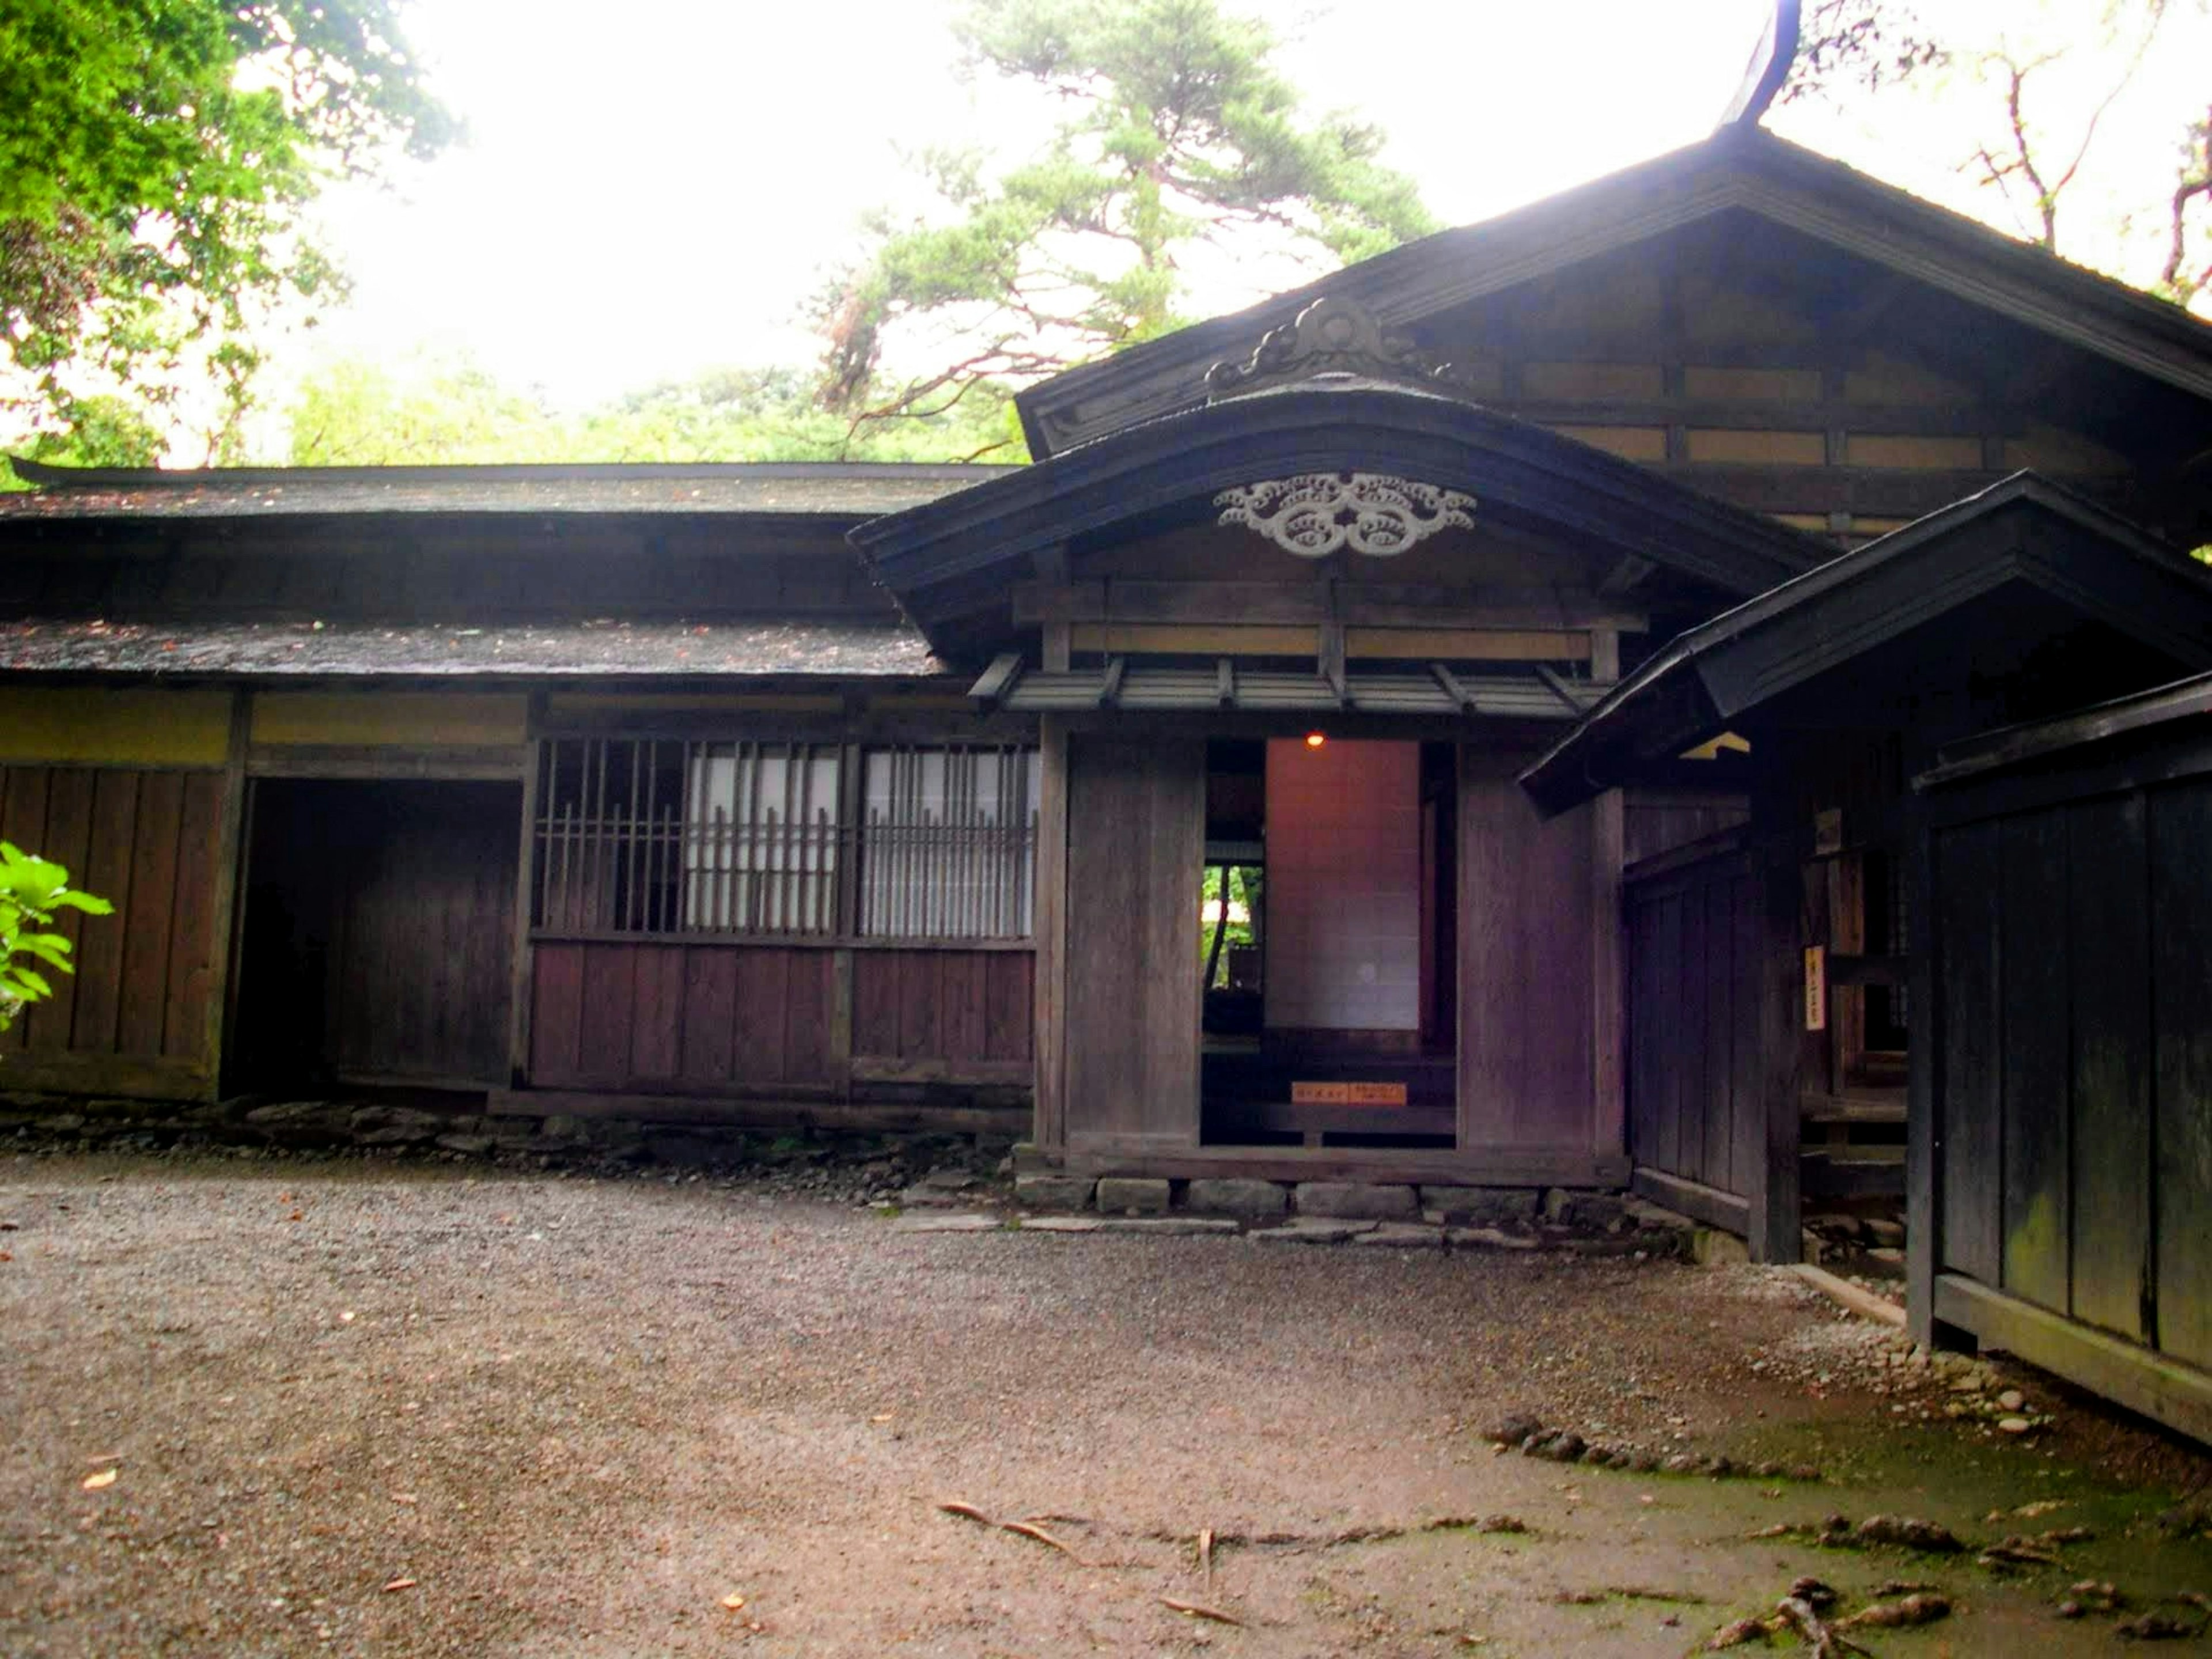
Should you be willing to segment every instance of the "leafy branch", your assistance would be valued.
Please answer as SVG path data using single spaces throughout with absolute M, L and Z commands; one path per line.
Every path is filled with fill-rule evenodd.
M 71 940 L 52 927 L 57 914 L 64 909 L 95 915 L 111 915 L 113 908 L 106 900 L 69 888 L 69 872 L 58 864 L 24 854 L 11 843 L 0 840 L 0 1030 L 7 1030 L 27 1005 L 52 996 L 53 986 L 42 969 L 73 974 Z

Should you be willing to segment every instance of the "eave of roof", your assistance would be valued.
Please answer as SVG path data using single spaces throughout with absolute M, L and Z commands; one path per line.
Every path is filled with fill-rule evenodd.
M 2134 524 L 2033 472 L 2021 472 L 1797 577 L 1679 636 L 1620 683 L 1557 746 L 1522 775 L 1521 781 L 1547 810 L 1563 810 L 1624 780 L 1614 773 L 1633 750 L 1672 749 L 1707 738 L 1796 686 L 1975 596 L 1999 580 L 2021 575 L 2185 661 L 2212 662 L 2212 573 Z M 2160 582 L 2160 592 L 2181 603 L 2168 610 L 2142 606 L 2114 615 L 2094 586 L 2057 580 L 2030 560 L 2011 557 L 1975 571 L 1961 585 L 1923 585 L 1911 609 L 1893 608 L 1854 626 L 1822 629 L 1818 650 L 1797 653 L 1758 677 L 1716 675 L 1708 670 L 1725 652 L 1770 629 L 1818 614 L 1905 562 L 1941 549 L 1963 531 L 2023 507 L 2086 532 Z
M 1242 352 L 1324 292 L 1356 301 L 1397 328 L 1735 207 L 1747 210 L 2195 396 L 2212 402 L 2212 325 L 2178 307 L 2002 234 L 1753 126 L 1732 125 L 1691 145 L 1510 212 L 1403 246 L 1240 313 L 1210 319 L 1025 389 L 1016 400 L 1032 454 L 1041 459 L 1109 426 L 1153 418 L 1199 398 L 1209 364 Z
M 1552 529 L 1565 541 L 1638 558 L 1736 595 L 1756 592 L 1825 560 L 1832 550 L 1814 537 L 1696 492 L 1657 473 L 1576 441 L 1453 396 L 1365 380 L 1326 377 L 1267 387 L 1121 430 L 962 494 L 869 522 L 850 532 L 880 581 L 925 632 L 954 615 L 929 592 L 1014 568 L 1036 552 L 1158 509 L 1210 498 L 1218 489 L 1263 478 L 1342 471 L 1385 471 L 1476 494 L 1481 512 Z
M 0 520 L 407 515 L 568 517 L 653 514 L 822 519 L 854 522 L 938 499 L 1020 468 L 913 463 L 806 463 L 167 469 L 63 468 L 17 460 L 11 464 L 31 490 L 0 493 Z
M 1912 780 L 1915 790 L 1925 791 L 2071 754 L 2083 747 L 2150 733 L 2176 722 L 2212 718 L 2212 674 L 2204 674 L 2051 720 L 2002 728 L 1947 746 L 1939 751 L 1937 764 Z
M 947 672 L 918 634 L 899 626 L 818 623 L 639 623 L 388 624 L 372 622 L 141 623 L 34 619 L 0 623 L 0 673 L 87 674 L 161 677 L 355 677 L 517 678 L 933 678 Z

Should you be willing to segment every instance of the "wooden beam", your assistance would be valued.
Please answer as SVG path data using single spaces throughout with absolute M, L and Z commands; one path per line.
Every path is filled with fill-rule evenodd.
M 1473 714 L 1477 710 L 1474 695 L 1446 665 L 1432 661 L 1428 665 L 1431 673 L 1439 686 L 1463 713 Z
M 1592 802 L 1592 1142 L 1599 1152 L 1626 1155 L 1628 1152 L 1626 1076 L 1626 988 L 1622 872 L 1626 848 L 1624 794 L 1618 788 L 1604 792 Z
M 1986 1347 L 2001 1349 L 2202 1442 L 2212 1442 L 2212 1374 L 2033 1306 L 1959 1273 L 1945 1273 L 1934 1279 L 1933 1316 L 1940 1323 L 1970 1332 Z
M 1069 1173 L 1082 1176 L 1132 1174 L 1183 1179 L 1215 1176 L 1286 1181 L 1352 1180 L 1396 1184 L 1449 1184 L 1619 1188 L 1627 1183 L 1631 1170 L 1626 1158 L 1597 1155 L 1581 1146 L 1427 1150 L 1399 1148 L 1179 1146 L 1139 1137 L 1083 1136 L 1070 1141 L 1065 1162 Z
M 1340 623 L 1324 623 L 1320 626 L 1317 659 L 1317 673 L 1330 687 L 1340 706 L 1346 701 L 1346 631 Z
M 1022 626 L 1081 623 L 1219 625 L 1228 617 L 1246 627 L 1316 624 L 1334 619 L 1352 626 L 1567 630 L 1610 626 L 1631 633 L 1648 630 L 1649 614 L 1609 596 L 1575 587 L 1506 584 L 1473 586 L 1352 582 L 1302 585 L 1249 581 L 1115 580 L 1082 581 L 1062 587 L 1025 582 L 1014 587 L 1014 622 Z
M 563 1115 L 606 1120 L 745 1128 L 822 1128 L 876 1132 L 1018 1133 L 1030 1115 L 1026 1106 L 933 1105 L 910 1103 L 750 1098 L 557 1091 L 497 1089 L 489 1091 L 486 1112 L 495 1116 Z
M 414 747 L 381 745 L 261 744 L 242 750 L 244 769 L 254 777 L 374 781 L 400 780 L 514 781 L 523 775 L 526 763 L 527 744 L 511 744 Z
M 543 766 L 543 741 L 533 737 L 525 746 L 529 757 L 523 772 L 517 870 L 509 974 L 508 1077 L 511 1085 L 519 1085 L 527 1079 L 530 1066 L 534 944 L 532 936 L 533 895 L 536 865 L 536 825 L 540 809 Z M 542 713 L 543 693 L 532 695 L 530 726 L 533 731 Z
M 1073 632 L 1071 624 L 1066 622 L 1050 622 L 1042 625 L 1042 667 L 1046 672 L 1066 673 L 1071 669 L 1073 652 Z
M 1748 1200 L 1748 1244 L 1753 1261 L 1793 1263 L 1802 1256 L 1801 1091 L 1802 992 L 1800 921 L 1803 896 L 1799 867 L 1786 848 L 1768 845 L 1755 874 L 1762 901 L 1758 938 L 1759 1003 L 1756 1012 L 1759 1038 L 1761 1087 L 1749 1107 L 1763 1121 L 1764 1134 L 1756 1137 Z M 1767 802 L 1770 813 L 1779 802 Z
M 1223 657 L 1217 659 L 1217 703 L 1224 708 L 1233 707 L 1237 692 L 1237 673 L 1233 659 Z
M 1033 1013 L 1034 1109 L 1031 1135 L 1036 1146 L 1053 1150 L 1065 1146 L 1066 1127 L 1064 1058 L 1066 1039 L 1065 985 L 1066 934 L 1068 740 L 1066 726 L 1059 718 L 1046 714 L 1040 722 L 1040 810 L 1035 880 Z
M 1743 1197 L 1701 1183 L 1639 1164 L 1633 1170 L 1629 1185 L 1632 1193 L 1712 1227 L 1743 1237 L 1748 1231 L 1748 1203 Z
M 1127 660 L 1125 656 L 1115 655 L 1107 662 L 1098 698 L 1099 707 L 1110 708 L 1117 705 L 1127 667 Z
M 244 885 L 241 878 L 246 857 L 247 828 L 246 808 L 249 786 L 246 764 L 252 721 L 250 693 L 233 690 L 223 788 L 218 823 L 210 913 L 214 938 L 210 941 L 210 978 L 202 1049 L 210 1075 L 219 1079 L 235 1003 L 234 989 L 243 934 Z
M 1020 674 L 1024 659 L 1018 653 L 1006 653 L 996 657 L 969 690 L 968 696 L 983 708 L 997 708 Z

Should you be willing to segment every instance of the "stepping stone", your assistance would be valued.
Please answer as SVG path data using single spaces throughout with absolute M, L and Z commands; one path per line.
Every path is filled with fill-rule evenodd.
M 903 1215 L 892 1221 L 891 1229 L 893 1232 L 913 1234 L 938 1233 L 974 1233 L 997 1230 L 1002 1225 L 998 1217 L 989 1214 L 954 1214 Z
M 1330 1219 L 1309 1218 L 1294 1220 L 1282 1227 L 1253 1233 L 1252 1237 L 1260 1242 L 1283 1244 L 1339 1244 L 1375 1229 L 1379 1224 L 1372 1220 Z
M 1069 1215 L 1049 1215 L 1025 1218 L 1021 1221 L 1018 1231 L 1071 1234 L 1095 1232 L 1102 1226 L 1102 1218 L 1095 1216 Z
M 1099 1219 L 1098 1230 L 1103 1231 L 1173 1236 L 1234 1233 L 1239 1231 L 1239 1224 L 1232 1218 L 1182 1216 L 1118 1218 L 1108 1218 Z
M 1352 1242 L 1358 1245 L 1419 1249 L 1441 1249 L 1444 1244 L 1443 1232 L 1440 1228 L 1405 1223 L 1388 1223 L 1377 1226 L 1371 1231 L 1355 1236 Z

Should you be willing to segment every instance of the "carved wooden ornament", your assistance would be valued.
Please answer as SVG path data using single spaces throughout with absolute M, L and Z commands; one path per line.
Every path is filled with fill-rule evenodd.
M 1399 554 L 1446 527 L 1472 528 L 1476 499 L 1466 494 L 1382 473 L 1347 472 L 1307 474 L 1255 483 L 1223 491 L 1214 497 L 1221 526 L 1244 525 L 1286 551 L 1302 557 L 1320 559 L 1348 546 L 1356 553 L 1383 558 Z

